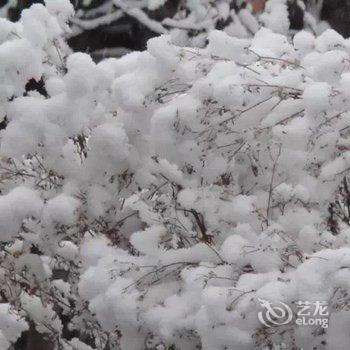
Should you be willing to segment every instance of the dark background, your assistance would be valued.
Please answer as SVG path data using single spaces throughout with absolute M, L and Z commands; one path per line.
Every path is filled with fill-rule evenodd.
M 132 18 L 126 15 L 119 20 L 108 25 L 101 26 L 92 30 L 87 30 L 76 36 L 69 39 L 69 44 L 75 51 L 90 52 L 106 48 L 121 47 L 130 50 L 141 50 L 145 49 L 147 40 L 157 34 L 153 32 Z M 321 19 L 328 21 L 332 27 L 346 37 L 350 37 L 350 0 L 325 0 L 322 11 Z M 146 11 L 148 16 L 154 20 L 161 21 L 165 18 L 172 17 L 180 10 L 186 11 L 186 0 L 169 0 L 161 8 L 155 11 Z M 301 29 L 303 26 L 303 13 L 300 8 L 295 4 L 295 0 L 289 0 L 289 12 L 292 29 Z M 29 0 L 18 0 L 18 7 L 9 10 L 8 17 L 15 22 L 20 16 L 22 9 L 27 8 L 33 3 L 43 1 Z M 106 0 L 93 0 L 88 7 L 83 7 L 83 0 L 71 0 L 76 10 L 80 10 L 84 12 L 102 5 Z M 215 26 L 219 29 L 223 29 L 230 21 L 225 22 L 218 20 Z M 231 0 L 231 8 L 238 10 L 234 0 Z M 0 0 L 0 7 L 6 4 L 7 0 Z M 198 33 L 188 33 L 195 35 Z

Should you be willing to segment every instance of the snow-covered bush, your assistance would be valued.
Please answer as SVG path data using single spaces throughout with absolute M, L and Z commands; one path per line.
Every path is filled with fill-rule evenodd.
M 46 6 L 36 5 L 25 11 L 18 23 L 0 21 L 0 89 L 1 113 L 9 124 L 1 133 L 0 148 L 0 262 L 0 348 L 5 349 L 33 329 L 58 349 L 240 349 L 286 348 L 291 349 L 346 349 L 349 343 L 350 239 L 348 173 L 350 166 L 350 93 L 350 42 L 330 29 L 317 38 L 305 31 L 298 33 L 291 42 L 284 36 L 265 28 L 259 30 L 252 39 L 238 39 L 220 31 L 212 31 L 205 49 L 175 46 L 167 34 L 150 40 L 147 51 L 132 53 L 120 59 L 108 59 L 97 64 L 85 53 L 70 53 L 63 40 L 72 8 L 68 0 L 47 0 Z M 261 324 L 258 317 L 260 300 L 288 304 L 296 313 L 296 301 L 328 301 L 330 316 L 329 328 L 289 324 L 270 327 Z M 28 89 L 28 81 L 42 81 L 42 93 Z

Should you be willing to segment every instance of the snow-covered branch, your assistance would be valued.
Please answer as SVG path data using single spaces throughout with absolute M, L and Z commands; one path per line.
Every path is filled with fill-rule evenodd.
M 187 350 L 289 348 L 345 349 L 350 342 L 348 326 L 350 248 L 349 243 L 350 211 L 349 171 L 350 167 L 350 60 L 347 40 L 331 29 L 316 37 L 308 31 L 301 31 L 292 38 L 265 28 L 257 28 L 254 37 L 238 38 L 218 30 L 210 31 L 205 48 L 183 47 L 173 33 L 148 40 L 147 50 L 95 63 L 87 53 L 71 52 L 65 41 L 73 11 L 69 0 L 47 0 L 45 5 L 38 4 L 23 12 L 19 22 L 0 21 L 0 111 L 4 121 L 0 139 L 0 348 L 8 349 L 33 335 L 59 349 L 146 349 Z M 326 326 L 314 324 L 307 327 L 294 323 L 299 301 L 326 302 L 330 312 Z M 287 305 L 290 310 L 286 323 L 262 322 L 260 314 L 272 305 Z M 136 11 L 122 6 L 119 11 L 133 15 L 152 27 L 142 8 Z

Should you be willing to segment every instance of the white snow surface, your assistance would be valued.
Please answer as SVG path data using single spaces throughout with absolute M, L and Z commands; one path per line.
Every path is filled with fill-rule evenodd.
M 0 262 L 0 349 L 8 349 L 33 322 L 38 332 L 51 336 L 64 349 L 167 349 L 309 349 L 342 350 L 349 344 L 350 238 L 347 178 L 350 167 L 350 74 L 348 41 L 330 29 L 316 38 L 310 33 L 300 32 L 292 40 L 285 36 L 285 24 L 276 20 L 285 13 L 285 2 L 270 0 L 264 20 L 270 27 L 257 30 L 253 38 L 235 38 L 224 32 L 211 31 L 208 45 L 204 49 L 174 45 L 172 35 L 163 35 L 149 41 L 147 51 L 131 53 L 119 59 L 108 59 L 96 64 L 86 53 L 71 53 L 64 39 L 72 6 L 68 0 L 47 0 L 46 6 L 37 4 L 25 12 L 18 23 L 0 20 L 0 112 L 9 122 L 0 135 Z M 321 331 L 316 326 L 299 327 L 295 324 L 267 329 L 258 320 L 259 298 L 276 303 L 285 302 L 296 312 L 295 301 L 327 301 L 331 312 L 329 328 Z M 24 88 L 30 79 L 43 82 L 48 95 Z M 63 331 L 67 318 L 77 337 L 65 340 Z M 149 8 L 156 8 L 162 1 L 148 1 Z M 196 7 L 196 17 L 205 18 L 205 12 Z M 225 15 L 227 8 L 223 3 L 220 12 Z

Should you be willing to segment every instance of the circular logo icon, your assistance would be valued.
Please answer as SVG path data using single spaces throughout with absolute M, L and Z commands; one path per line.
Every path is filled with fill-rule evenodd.
M 258 313 L 258 318 L 261 323 L 267 327 L 279 326 L 287 324 L 292 321 L 293 315 L 291 308 L 286 304 L 282 302 L 278 302 L 278 304 L 272 304 L 272 302 L 262 299 L 258 298 L 260 303 L 263 308 L 263 310 Z

